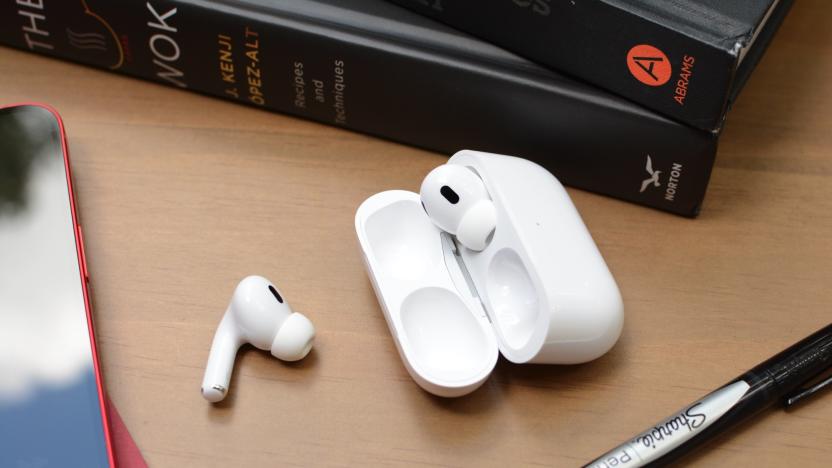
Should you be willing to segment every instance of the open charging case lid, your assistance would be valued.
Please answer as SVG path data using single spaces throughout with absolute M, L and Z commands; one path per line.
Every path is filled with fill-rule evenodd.
M 497 210 L 497 227 L 486 249 L 476 252 L 458 244 L 452 236 L 436 227 L 423 209 L 418 193 L 400 190 L 385 191 L 368 198 L 356 212 L 356 230 L 368 272 L 393 337 L 406 368 L 419 385 L 435 395 L 450 397 L 468 394 L 481 385 L 492 372 L 500 352 L 514 363 L 575 364 L 595 359 L 610 349 L 619 337 L 623 320 L 623 305 L 617 285 L 563 186 L 546 170 L 524 159 L 465 150 L 454 155 L 447 163 L 464 165 L 481 177 Z

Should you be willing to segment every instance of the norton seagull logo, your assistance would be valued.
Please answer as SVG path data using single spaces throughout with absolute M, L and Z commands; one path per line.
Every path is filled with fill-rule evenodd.
M 650 155 L 647 155 L 646 166 L 645 168 L 650 177 L 644 180 L 643 181 L 641 186 L 640 193 L 644 192 L 651 184 L 655 187 L 659 187 L 660 185 L 659 177 L 662 171 L 654 171 L 652 167 L 652 161 Z

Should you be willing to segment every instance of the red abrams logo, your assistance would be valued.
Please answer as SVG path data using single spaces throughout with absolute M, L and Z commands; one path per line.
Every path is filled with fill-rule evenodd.
M 662 86 L 669 81 L 673 73 L 672 68 L 667 56 L 659 48 L 646 44 L 640 44 L 631 48 L 627 55 L 627 65 L 630 72 L 638 81 L 646 85 L 654 87 Z M 681 62 L 679 75 L 675 84 L 673 100 L 680 105 L 684 107 L 689 91 L 695 60 L 694 56 L 685 54 Z
M 646 85 L 651 86 L 660 86 L 668 82 L 672 74 L 672 68 L 666 55 L 659 49 L 650 45 L 642 44 L 631 48 L 627 56 L 627 64 L 630 72 L 637 80 Z

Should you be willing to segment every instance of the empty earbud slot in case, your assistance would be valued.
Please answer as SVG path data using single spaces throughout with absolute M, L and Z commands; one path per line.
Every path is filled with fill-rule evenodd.
M 452 267 L 460 268 L 446 260 L 447 251 L 443 251 L 442 233 L 430 220 L 422 208 L 417 194 L 404 191 L 389 191 L 375 195 L 362 204 L 356 217 L 356 225 L 368 270 L 372 271 L 371 279 L 400 354 L 411 376 L 427 391 L 442 396 L 459 396 L 473 391 L 487 379 L 496 363 L 498 350 L 495 336 L 483 309 L 476 298 L 460 292 L 456 284 L 465 281 L 461 272 L 456 271 L 456 283 L 451 275 Z

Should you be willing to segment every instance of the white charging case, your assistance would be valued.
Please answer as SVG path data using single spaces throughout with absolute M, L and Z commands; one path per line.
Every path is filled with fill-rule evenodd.
M 525 159 L 466 150 L 456 153 L 447 163 L 469 167 L 481 177 L 497 210 L 497 226 L 488 247 L 478 252 L 465 248 L 433 224 L 422 207 L 419 194 L 400 190 L 385 191 L 368 198 L 356 211 L 356 229 L 367 270 L 403 362 L 414 380 L 428 392 L 445 397 L 460 396 L 474 391 L 488 378 L 496 363 L 499 351 L 509 360 L 516 363 L 574 364 L 592 360 L 606 353 L 619 338 L 623 320 L 623 306 L 618 287 L 564 187 L 545 169 Z

